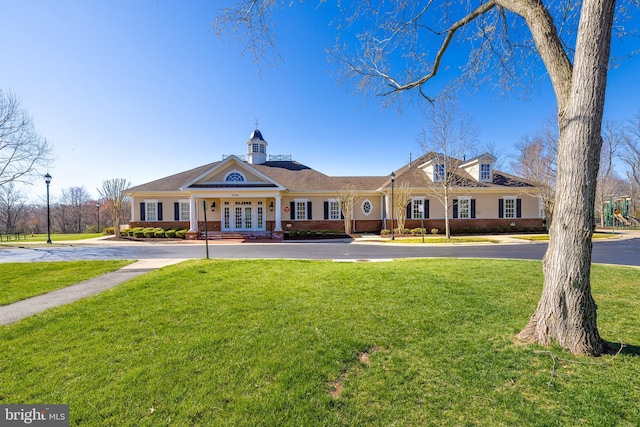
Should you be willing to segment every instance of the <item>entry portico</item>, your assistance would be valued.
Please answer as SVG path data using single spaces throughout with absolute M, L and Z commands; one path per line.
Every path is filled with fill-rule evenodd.
M 282 231 L 281 218 L 281 192 L 286 190 L 283 186 L 234 155 L 226 157 L 223 161 L 213 166 L 180 188 L 180 191 L 190 194 L 190 205 L 189 232 L 199 232 L 198 221 L 204 221 L 204 209 L 210 210 L 209 217 L 220 223 L 220 231 L 227 232 Z M 268 229 L 267 220 L 271 221 L 272 227 Z

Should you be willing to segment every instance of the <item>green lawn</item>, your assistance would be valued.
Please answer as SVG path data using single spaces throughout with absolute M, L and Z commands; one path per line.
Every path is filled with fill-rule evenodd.
M 498 241 L 490 238 L 480 237 L 453 236 L 449 239 L 443 236 L 424 235 L 424 243 L 497 243 Z M 385 243 L 395 244 L 396 243 L 423 243 L 423 238 L 419 236 L 417 237 L 398 237 L 394 240 L 385 240 Z
M 549 234 L 533 234 L 531 235 L 518 235 L 512 237 L 519 239 L 533 241 L 549 241 Z M 594 233 L 592 237 L 594 239 L 606 239 L 619 238 L 621 234 L 607 233 Z
M 57 234 L 50 234 L 51 242 L 53 243 L 76 240 L 82 240 L 105 236 L 103 233 L 79 233 Z M 10 240 L 3 239 L 0 243 L 5 244 L 17 245 L 27 243 L 46 243 L 49 236 L 46 234 L 35 234 L 33 235 L 27 234 L 26 239 L 22 235 L 19 240 L 14 240 L 14 236 L 12 235 Z
M 0 306 L 42 294 L 80 282 L 120 268 L 134 261 L 73 261 L 68 262 L 24 263 L 0 263 Z
M 593 291 L 599 306 L 600 333 L 609 340 L 632 344 L 622 354 L 592 359 L 574 357 L 555 347 L 548 349 L 514 343 L 513 336 L 525 325 L 539 298 L 542 279 L 539 261 L 439 260 L 407 260 L 384 263 L 334 263 L 327 261 L 243 260 L 190 261 L 146 274 L 97 296 L 0 328 L 0 403 L 70 403 L 72 425 L 131 426 L 432 426 L 452 425 L 513 426 L 585 425 L 600 426 L 637 426 L 640 419 L 640 298 L 640 269 L 593 266 Z

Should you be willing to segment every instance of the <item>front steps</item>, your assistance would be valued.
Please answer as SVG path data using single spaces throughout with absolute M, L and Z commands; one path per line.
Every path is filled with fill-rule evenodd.
M 198 233 L 198 240 L 218 240 L 228 242 L 244 242 L 267 241 L 282 240 L 278 239 L 269 232 L 231 232 L 209 231 L 206 234 L 202 231 Z

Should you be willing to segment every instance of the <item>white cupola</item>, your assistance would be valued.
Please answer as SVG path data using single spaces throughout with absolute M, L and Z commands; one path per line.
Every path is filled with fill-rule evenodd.
M 248 164 L 261 164 L 265 163 L 267 158 L 266 149 L 267 143 L 264 139 L 260 131 L 257 129 L 252 132 L 249 141 L 248 139 L 247 144 Z

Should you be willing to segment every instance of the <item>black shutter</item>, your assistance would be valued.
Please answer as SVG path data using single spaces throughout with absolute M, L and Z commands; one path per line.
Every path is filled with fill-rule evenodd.
M 309 201 L 307 203 L 307 219 L 310 220 L 312 219 L 312 203 L 313 202 Z
M 162 202 L 158 202 L 157 205 L 158 213 L 157 218 L 158 216 L 158 221 L 162 221 L 163 219 L 163 215 Z
M 499 211 L 498 214 L 498 218 L 504 218 L 504 201 L 501 197 L 498 201 L 499 203 L 499 208 L 498 206 Z
M 516 216 L 517 218 L 521 218 L 522 212 L 522 200 L 520 199 L 516 199 Z
M 295 202 L 293 201 L 291 202 L 290 203 L 290 218 L 291 220 L 295 220 L 296 219 L 295 210 Z
M 142 202 L 140 204 L 140 221 L 145 221 L 145 204 L 146 203 Z
M 180 207 L 179 202 L 174 202 L 174 219 L 175 221 L 179 221 L 180 219 Z
M 412 219 L 412 201 L 410 201 L 406 207 L 406 218 L 408 219 Z
M 326 201 L 324 203 L 324 219 L 327 220 L 329 219 L 329 203 L 330 202 Z
M 458 218 L 458 201 L 459 200 L 455 199 L 453 201 L 453 217 L 454 219 Z
M 425 219 L 430 217 L 429 214 L 429 199 L 424 199 L 424 217 Z
M 475 199 L 471 199 L 471 218 L 476 218 L 476 201 Z

